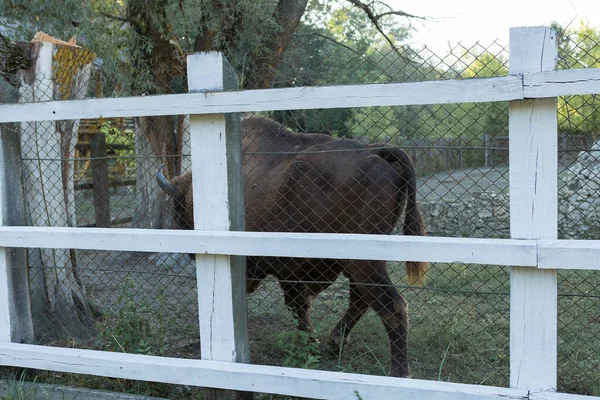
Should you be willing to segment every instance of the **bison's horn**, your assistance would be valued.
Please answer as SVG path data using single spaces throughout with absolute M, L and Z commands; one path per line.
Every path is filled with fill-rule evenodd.
M 157 172 L 156 177 L 158 183 L 162 190 L 168 194 L 170 196 L 174 196 L 179 192 L 178 188 L 165 177 L 162 171 L 166 164 L 162 164 L 159 168 Z

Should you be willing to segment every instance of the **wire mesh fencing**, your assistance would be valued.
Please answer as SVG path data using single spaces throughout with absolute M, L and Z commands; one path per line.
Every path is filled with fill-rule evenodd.
M 242 116 L 246 229 L 256 231 L 366 233 L 509 238 L 508 103 L 487 103 L 316 110 L 291 110 Z M 254 363 L 377 374 L 407 375 L 407 363 L 413 377 L 467 383 L 507 386 L 509 377 L 509 267 L 437 263 L 431 264 L 423 286 L 417 286 L 420 265 L 407 279 L 405 263 L 362 262 L 341 260 L 256 258 L 248 258 L 248 303 L 251 356 Z M 21 125 L 21 133 L 31 132 L 30 139 L 22 139 L 23 180 L 30 224 L 73 226 L 191 229 L 186 196 L 167 196 L 155 178 L 160 166 L 167 182 L 185 184 L 180 177 L 190 170 L 189 120 L 183 116 L 67 121 Z M 187 255 L 33 249 L 28 253 L 33 307 L 39 341 L 127 352 L 197 358 L 199 354 L 197 294 L 194 266 Z M 293 41 L 276 75 L 274 87 L 397 82 L 501 76 L 507 74 L 508 50 L 496 42 L 489 46 L 454 46 L 447 56 L 436 55 L 427 49 L 394 51 L 383 47 L 367 54 L 337 48 L 344 54 L 309 53 L 307 46 L 325 46 L 325 38 Z M 598 239 L 598 115 L 596 95 L 559 98 L 559 238 Z M 570 271 L 559 273 L 559 391 L 597 395 L 600 382 L 598 272 Z M 168 82 L 158 81 L 150 69 L 139 74 L 151 78 L 150 84 L 129 87 L 111 79 L 113 71 L 96 62 L 84 93 L 92 97 L 153 93 L 177 93 L 186 90 L 182 75 L 168 76 Z M 561 38 L 559 68 L 597 67 L 597 38 L 563 34 Z M 51 98 L 58 98 L 51 79 L 47 85 Z M 57 144 L 36 146 L 50 136 Z M 60 280 L 52 275 L 59 264 Z M 61 306 L 59 293 L 67 293 Z

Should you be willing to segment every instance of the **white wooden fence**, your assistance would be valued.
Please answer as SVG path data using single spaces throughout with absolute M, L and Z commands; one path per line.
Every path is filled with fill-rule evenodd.
M 347 399 L 421 398 L 426 399 L 559 399 L 579 397 L 555 392 L 557 383 L 557 269 L 600 269 L 600 242 L 557 240 L 557 95 L 600 94 L 600 69 L 554 71 L 557 56 L 556 35 L 549 27 L 512 28 L 510 38 L 510 76 L 497 78 L 371 85 L 280 89 L 219 93 L 223 88 L 223 59 L 216 53 L 189 56 L 188 65 L 191 89 L 209 92 L 165 96 L 0 105 L 0 122 L 185 114 L 191 114 L 191 125 L 196 231 L 171 231 L 34 227 L 0 227 L 0 354 L 0 365 L 7 365 L 151 381 L 316 398 Z M 226 174 L 240 169 L 238 149 L 228 149 L 225 113 L 248 111 L 475 102 L 510 101 L 510 189 L 511 239 L 478 239 L 364 235 L 233 232 L 238 227 L 240 206 L 229 195 L 239 184 L 239 174 Z M 246 360 L 245 313 L 240 311 L 244 283 L 235 264 L 235 255 L 250 255 L 429 261 L 511 265 L 510 388 L 504 388 L 242 364 Z M 4 247 L 31 247 L 160 252 L 188 252 L 197 254 L 202 361 L 50 347 L 11 343 L 11 308 Z

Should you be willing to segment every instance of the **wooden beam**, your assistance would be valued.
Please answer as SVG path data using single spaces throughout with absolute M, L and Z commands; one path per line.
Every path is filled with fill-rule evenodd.
M 457 400 L 495 400 L 518 399 L 551 400 L 589 400 L 590 396 L 541 392 L 532 393 L 525 389 L 514 389 L 486 386 L 356 374 L 247 364 L 173 358 L 77 349 L 26 345 L 10 343 L 0 343 L 0 364 L 70 373 L 90 374 L 98 376 L 196 386 L 276 394 L 295 397 L 340 400 L 360 398 L 366 400 L 394 399 L 398 398 L 419 400 L 432 399 Z
M 401 83 L 288 88 L 239 91 L 234 93 L 214 92 L 119 98 L 110 98 L 14 104 L 0 106 L 0 122 L 18 122 L 86 118 L 133 117 L 146 116 L 270 111 L 274 110 L 382 106 L 440 104 L 475 102 L 506 101 L 583 94 L 600 94 L 600 68 L 585 69 L 523 73 L 519 75 L 492 78 Z
M 524 74 L 524 94 L 525 98 L 540 98 L 573 95 L 600 94 L 600 68 L 586 68 L 580 69 L 549 71 L 537 73 Z
M 277 110 L 327 108 L 437 104 L 472 102 L 507 101 L 523 98 L 522 78 L 517 76 L 494 78 L 434 81 L 403 83 L 351 85 L 252 90 L 245 91 L 196 93 L 122 98 L 109 98 L 7 105 L 0 106 L 0 122 L 56 120 L 66 119 L 110 117 L 128 117 L 197 114 L 216 114 L 238 112 L 252 112 Z
M 194 229 L 199 231 L 214 230 L 244 230 L 244 215 L 242 194 L 240 115 L 228 118 L 224 115 L 199 115 L 191 114 L 190 122 L 194 209 Z M 245 258 L 211 254 L 196 254 L 201 347 L 201 359 L 234 362 L 249 362 L 249 351 L 247 323 Z M 215 91 L 230 90 L 238 87 L 237 77 L 232 68 L 221 53 L 212 52 L 191 54 L 187 62 L 189 91 L 211 90 Z
M 120 228 L 106 229 L 54 227 L 0 227 L 0 246 L 42 248 L 64 248 L 102 250 L 154 252 L 193 253 L 225 255 L 259 255 L 279 257 L 307 257 L 399 261 L 403 260 L 505 265 L 537 266 L 536 241 L 498 239 L 426 237 L 395 235 L 335 234 L 329 233 L 292 233 L 160 230 Z
M 555 239 L 557 235 L 557 181 L 557 98 L 530 100 L 509 102 L 509 162 L 511 239 Z M 510 293 L 510 387 L 534 390 L 556 390 L 557 383 L 557 270 L 539 270 L 513 266 L 511 270 Z M 557 56 L 556 34 L 551 28 L 543 27 L 515 28 L 510 30 L 510 71 L 512 75 L 553 70 L 556 64 Z
M 34 335 L 30 299 L 26 249 L 0 247 L 0 340 L 27 343 L 33 343 Z M 26 219 L 23 187 L 21 179 L 22 175 L 18 122 L 8 124 L 0 124 L 0 226 L 21 226 L 26 224 Z M 18 90 L 0 79 L 0 103 L 18 102 Z
M 540 240 L 538 243 L 538 268 L 549 269 L 569 269 L 600 270 L 600 241 L 594 240 Z

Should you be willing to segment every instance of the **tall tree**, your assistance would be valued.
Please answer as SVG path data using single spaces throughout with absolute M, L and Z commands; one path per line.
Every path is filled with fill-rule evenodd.
M 352 34 L 363 41 L 372 40 L 374 32 L 393 47 L 397 37 L 391 29 L 390 19 L 409 15 L 393 10 L 382 2 L 365 3 L 357 0 L 334 2 L 318 0 L 296 0 L 159 0 L 155 1 L 127 0 L 116 2 L 104 0 L 92 0 L 88 2 L 43 0 L 32 3 L 25 0 L 0 0 L 5 12 L 5 24 L 26 36 L 39 29 L 63 36 L 79 33 L 86 47 L 94 49 L 111 75 L 104 77 L 106 95 L 114 93 L 135 95 L 171 93 L 185 89 L 185 54 L 190 51 L 222 51 L 239 73 L 242 88 L 265 88 L 273 86 L 282 60 L 304 16 L 308 14 L 307 23 L 319 25 L 319 14 L 336 13 L 340 10 L 354 10 L 348 18 L 362 16 L 361 25 L 370 27 L 367 34 L 361 36 L 358 29 L 353 29 Z M 167 199 L 155 186 L 154 175 L 159 165 L 166 164 L 168 175 L 172 176 L 182 172 L 180 155 L 185 137 L 185 118 L 157 117 L 136 119 L 138 174 L 138 201 L 133 226 L 160 228 L 169 226 L 169 215 L 164 212 Z
M 248 89 L 272 87 L 276 80 L 278 68 L 308 8 L 308 0 L 281 0 L 275 1 L 235 0 L 210 1 L 206 0 L 183 1 L 165 0 L 150 2 L 139 0 L 127 0 L 120 8 L 113 3 L 106 3 L 112 8 L 100 13 L 113 22 L 125 22 L 134 32 L 134 44 L 130 49 L 129 62 L 138 78 L 133 84 L 133 94 L 154 93 L 167 93 L 175 87 L 185 87 L 184 54 L 188 51 L 219 51 L 224 53 L 240 73 L 242 87 Z M 138 167 L 138 206 L 133 224 L 137 227 L 169 227 L 169 215 L 164 214 L 166 198 L 157 188 L 153 177 L 157 167 L 165 163 L 170 176 L 180 173 L 180 159 L 176 156 L 184 146 L 186 138 L 184 120 L 160 117 L 138 119 L 137 128 L 138 160 L 144 160 Z M 350 7 L 358 7 L 358 13 L 365 15 L 377 32 L 385 33 L 383 20 L 397 14 L 386 8 L 385 12 L 355 1 L 349 1 Z M 313 1 L 311 5 L 325 9 L 324 2 Z M 387 42 L 393 43 L 392 36 L 384 36 Z
M 22 162 L 25 203 L 28 209 L 28 222 L 35 226 L 76 226 L 73 181 L 74 168 L 73 162 L 78 121 L 59 121 L 23 122 L 20 127 L 20 150 Z M 94 332 L 92 314 L 87 298 L 85 288 L 78 279 L 75 251 L 67 249 L 31 249 L 29 265 L 34 272 L 29 283 L 33 301 L 31 306 L 36 338 L 49 339 L 67 335 L 73 337 L 87 337 Z M 0 51 L 0 75 L 18 91 L 21 102 L 73 99 L 80 99 L 85 96 L 94 54 L 84 49 L 43 43 L 23 44 L 19 46 L 0 37 L 1 47 L 9 51 Z M 26 48 L 26 52 L 16 55 L 13 49 Z

